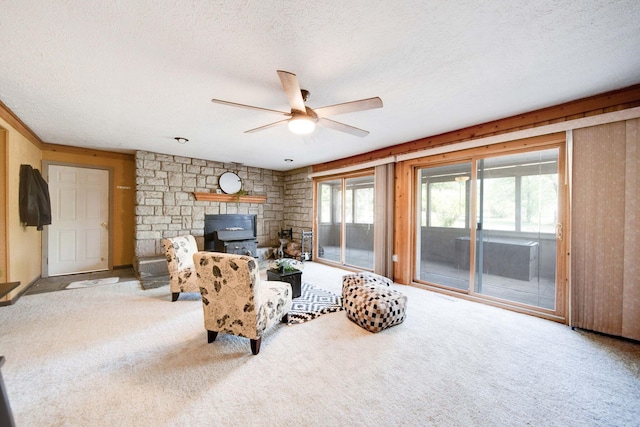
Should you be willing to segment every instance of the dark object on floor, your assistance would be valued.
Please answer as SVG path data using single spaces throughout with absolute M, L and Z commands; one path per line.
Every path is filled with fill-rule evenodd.
M 0 372 L 0 425 L 8 427 L 15 427 L 15 424 L 10 406 L 3 379 Z M 0 356 L 0 368 L 4 364 L 5 360 L 4 356 Z

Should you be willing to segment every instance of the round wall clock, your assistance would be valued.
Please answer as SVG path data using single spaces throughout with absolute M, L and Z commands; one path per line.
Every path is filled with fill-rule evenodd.
M 222 191 L 227 194 L 235 194 L 240 190 L 242 186 L 242 182 L 240 178 L 236 173 L 230 172 L 224 172 L 219 178 L 219 186 Z

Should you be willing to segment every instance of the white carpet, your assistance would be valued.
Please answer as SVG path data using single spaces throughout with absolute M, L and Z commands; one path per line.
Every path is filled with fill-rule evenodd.
M 0 308 L 0 353 L 7 358 L 2 371 L 17 426 L 339 426 L 401 425 L 468 426 L 556 426 L 637 425 L 640 418 L 640 344 L 589 333 L 574 331 L 564 325 L 409 287 L 397 287 L 409 296 L 406 322 L 377 334 L 369 333 L 347 319 L 344 311 L 328 314 L 296 326 L 278 325 L 264 338 L 259 356 L 251 355 L 248 340 L 221 334 L 213 344 L 207 344 L 199 295 L 190 293 L 171 303 L 168 286 L 144 291 L 135 281 L 88 288 L 82 292 L 56 292 L 24 296 L 14 305 Z M 338 294 L 340 271 L 308 263 L 302 279 Z
M 107 278 L 94 279 L 72 282 L 64 289 L 70 289 L 91 287 L 119 283 L 119 277 L 109 277 Z

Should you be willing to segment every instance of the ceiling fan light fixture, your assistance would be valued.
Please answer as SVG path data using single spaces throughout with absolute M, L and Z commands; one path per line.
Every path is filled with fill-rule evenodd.
M 306 116 L 295 116 L 288 121 L 288 126 L 290 131 L 296 134 L 304 135 L 309 134 L 313 132 L 315 128 L 315 122 L 310 118 Z

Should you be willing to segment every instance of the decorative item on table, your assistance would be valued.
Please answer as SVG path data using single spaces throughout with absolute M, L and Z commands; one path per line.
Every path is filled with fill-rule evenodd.
M 303 264 L 296 260 L 288 258 L 282 258 L 274 261 L 272 264 L 271 269 L 278 270 L 282 272 L 292 272 L 300 270 L 303 268 Z

